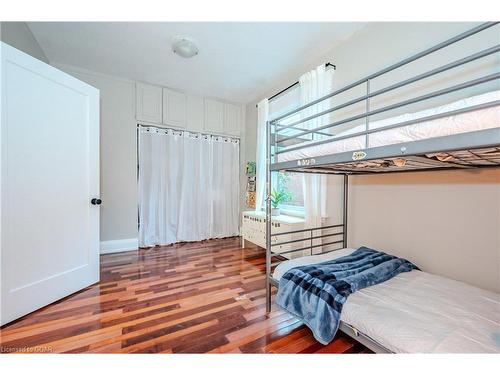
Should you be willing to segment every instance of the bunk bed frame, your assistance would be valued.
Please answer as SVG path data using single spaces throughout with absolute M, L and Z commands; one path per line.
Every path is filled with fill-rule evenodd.
M 347 247 L 347 224 L 349 175 L 383 173 L 477 168 L 500 167 L 500 128 L 495 128 L 377 147 L 369 147 L 369 134 L 476 110 L 500 105 L 500 101 L 496 101 L 373 129 L 369 128 L 369 118 L 374 115 L 499 79 L 500 73 L 496 72 L 476 79 L 374 110 L 370 110 L 370 99 L 396 89 L 485 57 L 496 54 L 500 51 L 500 44 L 391 85 L 377 91 L 370 92 L 370 81 L 396 69 L 451 45 L 496 25 L 499 22 L 487 22 L 414 55 L 309 103 L 286 113 L 267 122 L 266 161 L 266 312 L 270 314 L 272 287 L 278 287 L 280 282 L 271 276 L 274 269 L 279 263 L 288 260 L 282 255 L 309 250 L 311 255 L 322 254 Z M 271 211 L 272 172 L 280 171 L 343 175 L 343 218 L 340 224 L 272 234 Z M 362 136 L 366 137 L 366 148 L 358 150 L 283 162 L 274 161 L 280 153 L 311 147 L 309 144 L 300 145 L 309 135 L 312 139 L 314 134 L 324 135 L 327 130 L 356 120 L 365 120 L 366 126 L 364 131 L 342 136 L 331 135 L 314 143 L 316 145 Z M 362 96 L 284 125 L 281 121 L 308 108 L 361 85 L 366 85 L 366 94 Z M 365 111 L 357 115 L 311 129 L 300 127 L 303 123 L 361 102 L 366 102 Z M 388 354 L 389 350 L 353 327 L 341 322 L 339 329 L 375 352 Z M 272 251 L 275 246 L 294 243 L 302 243 L 306 241 L 311 245 L 280 253 Z M 301 242 L 296 240 L 280 242 L 279 237 L 292 234 L 296 235 L 302 233 L 304 237 Z M 341 230 L 330 234 L 323 234 L 324 229 L 328 229 L 337 228 Z M 293 147 L 279 148 L 288 141 L 295 141 Z M 397 166 L 395 160 L 405 158 L 405 166 Z M 298 133 L 285 136 L 284 131 L 291 128 Z M 439 159 L 430 155 L 438 153 L 445 156 Z M 323 242 L 318 245 L 313 245 L 313 239 Z M 319 236 L 312 234 L 319 230 L 323 231 Z M 318 247 L 321 251 L 315 253 L 313 249 Z M 325 247 L 332 247 L 328 251 L 323 251 Z M 332 236 L 334 240 L 327 240 Z M 360 169 L 360 163 L 364 163 Z

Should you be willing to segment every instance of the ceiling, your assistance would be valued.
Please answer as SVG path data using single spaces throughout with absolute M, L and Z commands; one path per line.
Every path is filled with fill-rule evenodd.
M 366 23 L 303 23 L 281 22 L 268 23 L 176 22 L 71 22 L 66 23 L 52 22 L 28 22 L 28 25 L 50 62 L 70 65 L 109 75 L 165 86 L 193 94 L 243 103 L 251 102 L 275 86 L 292 72 L 324 54 L 337 42 L 348 37 Z M 195 39 L 200 50 L 199 55 L 189 59 L 183 59 L 171 51 L 171 41 L 174 36 L 186 36 Z

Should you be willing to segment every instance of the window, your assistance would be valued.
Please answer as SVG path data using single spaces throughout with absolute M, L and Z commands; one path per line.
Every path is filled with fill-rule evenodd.
M 273 177 L 273 190 L 280 191 L 285 193 L 286 199 L 279 206 L 284 213 L 294 215 L 303 216 L 304 214 L 303 175 L 299 173 L 282 172 Z M 276 117 L 299 106 L 300 102 L 299 91 L 299 86 L 297 85 L 270 101 L 269 112 L 270 118 Z M 300 118 L 300 113 L 287 119 L 283 123 L 295 121 Z M 282 134 L 286 136 L 294 133 L 294 129 L 288 129 Z
M 288 199 L 281 204 L 281 207 L 286 210 L 303 211 L 304 207 L 303 184 L 303 178 L 300 173 L 280 172 L 277 181 L 277 189 L 280 191 L 284 191 L 288 194 Z

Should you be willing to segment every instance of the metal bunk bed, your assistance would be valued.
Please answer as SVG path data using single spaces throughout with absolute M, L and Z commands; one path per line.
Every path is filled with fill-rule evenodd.
M 465 82 L 377 109 L 370 109 L 370 99 L 490 55 L 498 57 L 499 44 L 375 91 L 370 92 L 370 81 L 376 78 L 497 25 L 499 22 L 487 22 L 425 50 L 267 122 L 266 177 L 266 312 L 271 312 L 272 287 L 279 287 L 279 281 L 274 278 L 272 272 L 278 264 L 286 260 L 283 256 L 309 250 L 311 255 L 322 254 L 347 247 L 348 175 L 400 172 L 500 167 L 500 123 L 493 128 L 373 147 L 369 147 L 369 137 L 373 134 L 410 125 L 424 121 L 431 121 L 476 110 L 500 106 L 500 100 L 493 101 L 377 128 L 369 128 L 369 117 L 485 83 L 497 81 L 500 77 L 500 73 L 496 72 Z M 308 173 L 335 174 L 343 176 L 343 223 L 289 232 L 271 233 L 271 209 L 272 173 L 281 171 Z M 361 136 L 366 137 L 366 147 L 350 151 L 284 161 L 278 160 L 280 154 L 309 147 L 316 133 L 324 137 L 312 143 L 315 146 Z M 337 96 L 361 85 L 366 85 L 366 94 L 291 122 L 286 119 L 326 100 Z M 362 102 L 367 104 L 363 113 L 313 128 L 304 127 L 304 123 Z M 391 352 L 353 327 L 341 322 L 340 329 L 375 352 Z M 328 134 L 329 130 L 356 120 L 366 120 L 366 128 L 362 131 L 345 135 Z M 301 247 L 281 253 L 272 250 L 278 245 L 297 243 Z M 304 234 L 302 240 L 280 241 L 281 237 L 292 234 Z M 314 235 L 316 231 L 321 231 L 321 235 Z M 318 247 L 320 252 L 313 252 Z M 404 163 L 398 163 L 402 158 Z

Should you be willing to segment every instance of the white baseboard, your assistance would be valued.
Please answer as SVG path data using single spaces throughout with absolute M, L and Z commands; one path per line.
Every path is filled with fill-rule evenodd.
M 107 241 L 100 241 L 100 254 L 106 254 L 119 252 L 137 250 L 138 248 L 138 238 L 132 238 L 130 239 L 113 240 Z

